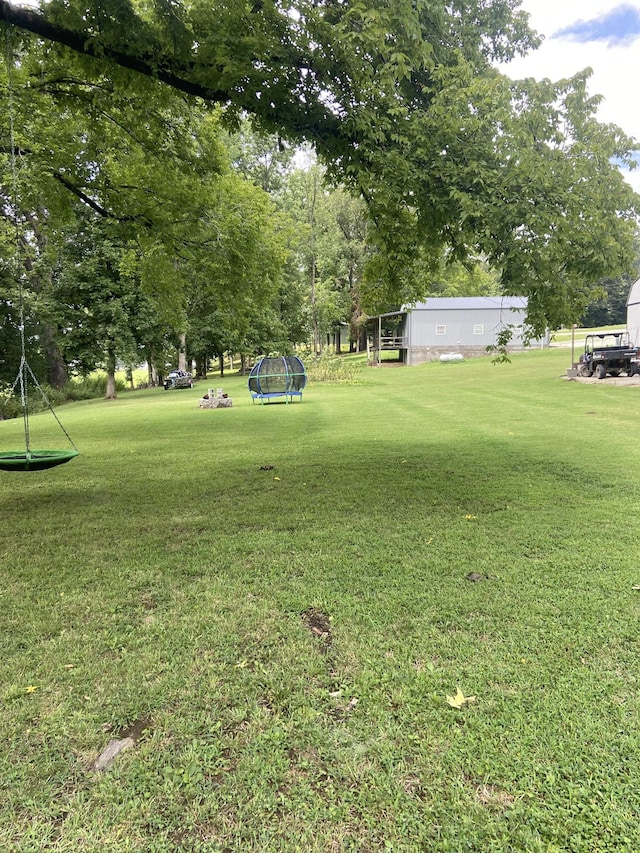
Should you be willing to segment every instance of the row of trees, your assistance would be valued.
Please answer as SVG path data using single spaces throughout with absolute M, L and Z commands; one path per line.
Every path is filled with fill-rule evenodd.
M 285 348 L 310 337 L 316 349 L 339 323 L 349 323 L 355 340 L 365 315 L 432 294 L 500 292 L 527 295 L 532 330 L 574 322 L 583 314 L 603 278 L 617 279 L 632 268 L 638 201 L 612 161 L 631 162 L 634 143 L 617 128 L 597 123 L 586 71 L 560 83 L 506 80 L 491 65 L 539 43 L 516 0 L 411 2 L 383 0 L 233 3 L 198 0 L 44 0 L 38 10 L 0 0 L 0 21 L 6 21 L 6 61 L 1 84 L 0 208 L 1 224 L 0 377 L 9 377 L 16 362 L 15 329 L 22 305 L 30 351 L 53 385 L 63 383 L 69 371 L 145 360 L 158 372 L 165 367 L 168 347 L 186 348 L 203 371 L 209 359 L 229 350 L 246 354 Z
M 53 387 L 62 388 L 71 372 L 85 375 L 100 366 L 109 376 L 107 396 L 114 395 L 116 365 L 148 363 L 150 384 L 161 381 L 163 369 L 182 351 L 204 376 L 212 360 L 230 352 L 245 357 L 271 351 L 287 352 L 297 343 L 311 342 L 316 351 L 347 326 L 354 347 L 360 344 L 366 317 L 359 294 L 363 271 L 372 250 L 364 201 L 326 182 L 326 172 L 309 149 L 296 149 L 274 136 L 259 135 L 247 120 L 233 133 L 221 126 L 219 118 L 207 112 L 186 114 L 180 126 L 175 119 L 175 107 L 145 98 L 143 122 L 137 118 L 142 104 L 134 98 L 114 111 L 114 98 L 103 104 L 98 91 L 95 116 L 78 95 L 78 83 L 57 82 L 56 97 L 33 96 L 26 56 L 5 80 L 6 120 L 14 122 L 14 148 L 4 153 L 2 179 L 5 298 L 0 301 L 3 341 L 0 376 L 10 382 L 18 362 L 19 300 L 25 313 L 30 364 Z M 498 278 L 477 264 L 469 270 L 458 264 L 442 270 L 429 284 L 438 294 L 495 292 Z M 41 137 L 51 142 L 43 154 L 26 140 Z M 73 161 L 73 172 L 51 160 L 54 133 L 56 159 Z M 153 135 L 162 129 L 163 143 L 158 146 Z
M 5 146 L 0 177 L 3 223 L 0 377 L 10 382 L 19 361 L 18 333 L 20 305 L 25 316 L 30 363 L 54 388 L 64 385 L 70 372 L 85 373 L 102 366 L 111 378 L 107 393 L 112 395 L 116 363 L 150 364 L 150 381 L 157 382 L 180 348 L 204 374 L 211 359 L 228 351 L 250 356 L 270 350 L 286 351 L 312 334 L 319 343 L 338 322 L 351 320 L 366 238 L 363 205 L 342 191 L 329 192 L 317 163 L 300 170 L 293 163 L 294 150 L 271 138 L 258 137 L 247 124 L 235 134 L 221 127 L 219 116 L 206 111 L 185 110 L 180 123 L 175 118 L 180 105 L 166 103 L 166 91 L 151 83 L 156 98 L 127 98 L 124 104 L 75 81 L 57 80 L 55 98 L 44 85 L 34 96 L 27 55 L 3 86 L 7 109 L 3 138 L 10 138 L 9 120 L 14 123 L 13 146 Z M 28 140 L 47 140 L 38 147 Z

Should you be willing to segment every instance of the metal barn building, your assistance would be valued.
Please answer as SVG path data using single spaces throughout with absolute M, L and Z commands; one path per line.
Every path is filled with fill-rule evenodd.
M 497 344 L 498 333 L 511 326 L 512 337 L 508 346 L 509 352 L 525 349 L 523 335 L 526 316 L 527 299 L 523 297 L 501 296 L 434 298 L 412 306 L 403 306 L 400 310 L 373 317 L 368 321 L 370 332 L 370 347 L 374 360 L 379 363 L 381 351 L 398 350 L 401 362 L 409 366 L 438 359 L 443 355 L 454 353 L 469 357 L 487 355 L 487 347 Z M 529 348 L 549 346 L 549 337 L 547 333 L 543 339 L 528 341 Z

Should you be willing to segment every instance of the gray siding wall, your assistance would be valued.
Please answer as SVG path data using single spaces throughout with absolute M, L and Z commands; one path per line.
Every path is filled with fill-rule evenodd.
M 469 347 L 485 348 L 495 343 L 498 332 L 509 324 L 521 328 L 525 319 L 525 310 L 501 309 L 489 307 L 485 309 L 434 309 L 428 310 L 416 308 L 409 313 L 407 320 L 409 343 L 410 347 L 434 347 L 452 350 Z M 523 347 L 522 336 L 515 328 L 511 346 Z

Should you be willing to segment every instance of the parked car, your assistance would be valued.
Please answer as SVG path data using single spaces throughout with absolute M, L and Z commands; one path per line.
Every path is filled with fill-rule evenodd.
M 175 370 L 170 372 L 164 381 L 164 390 L 167 390 L 175 388 L 193 388 L 193 378 L 190 372 L 179 370 Z

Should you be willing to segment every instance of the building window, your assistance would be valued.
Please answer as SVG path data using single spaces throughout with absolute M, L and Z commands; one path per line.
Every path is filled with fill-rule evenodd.
M 475 324 L 473 327 L 473 334 L 476 335 L 484 335 L 484 325 L 482 324 Z
M 444 325 L 436 325 L 435 333 L 439 336 L 447 334 L 446 333 L 446 326 Z

